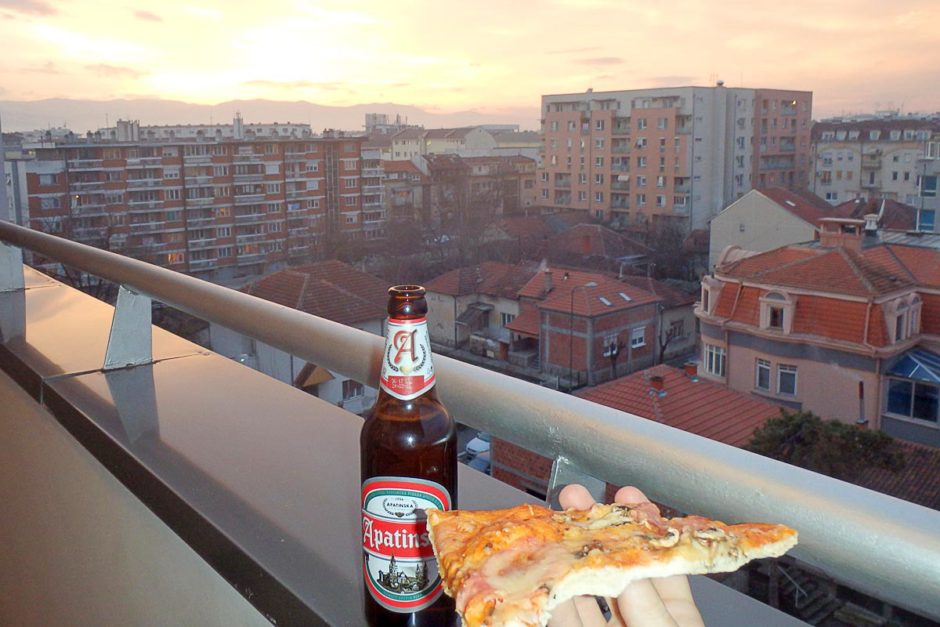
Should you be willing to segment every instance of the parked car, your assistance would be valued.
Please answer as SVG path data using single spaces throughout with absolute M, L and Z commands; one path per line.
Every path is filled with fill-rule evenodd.
M 468 462 L 468 466 L 486 474 L 490 473 L 491 464 L 490 457 L 490 451 L 487 450 L 480 453 Z
M 476 436 L 468 442 L 465 448 L 466 457 L 468 461 L 485 452 L 489 452 L 491 444 L 491 437 L 489 433 L 483 432 L 479 432 Z

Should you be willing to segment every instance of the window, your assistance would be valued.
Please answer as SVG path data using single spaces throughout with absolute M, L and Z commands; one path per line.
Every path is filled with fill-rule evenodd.
M 603 149 L 605 144 L 605 142 L 604 138 L 596 138 L 595 141 L 595 148 L 598 149 Z
M 666 196 L 662 195 L 657 195 L 656 198 L 656 207 L 662 208 L 666 206 Z
M 921 180 L 921 197 L 930 197 L 932 198 L 937 196 L 937 185 L 938 175 L 934 175 L 919 177 Z
M 58 174 L 39 174 L 39 180 L 40 178 L 39 184 L 43 186 L 52 185 L 56 184 L 58 181 Z
M 501 315 L 501 326 L 506 327 L 516 316 L 513 314 L 502 312 Z
M 646 185 L 647 180 L 645 175 L 638 175 L 636 178 L 638 188 L 639 187 L 645 187 Z
M 647 165 L 647 158 L 644 156 L 638 156 L 637 159 L 637 167 L 640 168 L 645 168 Z
M 725 369 L 726 353 L 725 348 L 707 343 L 703 343 L 703 350 L 705 372 L 711 375 L 721 377 L 725 377 Z
M 598 130 L 604 130 L 605 126 L 605 120 L 601 119 L 599 119 L 595 121 L 595 129 Z
M 662 117 L 657 119 L 657 128 L 660 129 L 667 129 L 668 127 L 668 118 L 664 117 Z
M 42 209 L 56 209 L 60 207 L 60 199 L 57 197 L 43 197 L 40 202 Z
M 919 222 L 918 227 L 920 231 L 933 232 L 935 225 L 935 211 L 924 209 L 919 211 Z
M 359 382 L 347 379 L 343 381 L 342 385 L 343 395 L 343 401 L 363 396 L 364 392 L 364 386 Z
M 761 359 L 756 359 L 755 376 L 755 388 L 769 392 L 771 388 L 771 362 Z
M 598 203 L 603 203 L 604 201 L 604 196 L 603 192 L 595 192 L 595 194 L 594 201 Z
M 638 207 L 645 206 L 646 202 L 646 194 L 642 193 L 638 194 L 637 193 L 636 199 L 637 205 Z
M 777 393 L 783 395 L 795 396 L 797 391 L 797 366 L 780 364 L 777 373 Z
M 647 128 L 648 120 L 644 118 L 640 118 L 637 122 L 637 128 L 640 130 L 644 130 Z
M 164 200 L 180 200 L 180 189 L 166 189 L 164 192 Z
M 940 408 L 940 387 L 933 385 L 902 379 L 888 379 L 887 412 L 889 413 L 931 422 L 938 423 L 938 408 Z
M 631 348 L 639 348 L 645 346 L 645 327 L 640 327 L 631 330 Z
M 594 181 L 595 185 L 603 185 L 604 183 L 604 175 L 602 174 L 595 174 Z
M 603 167 L 604 165 L 604 157 L 595 157 L 595 167 Z
M 778 292 L 770 292 L 760 298 L 760 328 L 776 330 L 789 334 L 792 330 L 795 299 Z
M 216 237 L 221 238 L 226 238 L 231 236 L 231 227 L 225 226 L 227 227 L 216 227 Z

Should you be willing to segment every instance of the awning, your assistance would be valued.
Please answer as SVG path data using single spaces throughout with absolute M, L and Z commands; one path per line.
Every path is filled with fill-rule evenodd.
M 478 303 L 471 303 L 465 311 L 458 316 L 457 323 L 471 326 L 478 322 L 484 314 L 494 309 L 493 306 L 489 304 L 476 302 Z
M 895 364 L 888 370 L 887 375 L 933 384 L 940 384 L 940 355 L 923 349 L 914 349 L 903 354 Z
M 524 310 L 504 327 L 518 334 L 533 338 L 538 338 L 540 333 L 540 312 L 533 307 Z

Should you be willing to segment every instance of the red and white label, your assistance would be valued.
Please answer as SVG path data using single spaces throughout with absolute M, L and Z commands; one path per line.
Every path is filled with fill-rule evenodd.
M 396 477 L 375 477 L 364 481 L 362 488 L 363 574 L 369 594 L 384 608 L 401 613 L 411 613 L 432 605 L 442 594 L 442 583 L 427 532 L 425 509 L 431 506 L 445 511 L 451 509 L 451 496 L 443 486 L 434 482 L 419 479 Z
M 431 352 L 431 347 L 426 318 L 411 320 L 398 320 L 390 318 L 387 322 L 387 338 L 383 357 L 380 384 L 382 389 L 401 400 L 410 400 L 417 397 L 431 389 L 435 382 L 435 377 Z

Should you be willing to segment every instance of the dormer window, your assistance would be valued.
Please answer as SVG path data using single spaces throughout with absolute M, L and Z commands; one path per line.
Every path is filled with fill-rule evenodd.
M 788 334 L 792 332 L 795 303 L 795 299 L 781 292 L 770 292 L 760 298 L 760 328 L 782 332 Z
M 723 283 L 712 277 L 704 277 L 702 281 L 701 298 L 701 308 L 703 313 L 708 314 L 713 314 Z
M 919 333 L 920 329 L 920 313 L 922 301 L 916 293 L 888 304 L 886 308 L 886 316 L 891 332 L 891 338 L 894 343 L 901 342 Z

